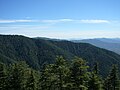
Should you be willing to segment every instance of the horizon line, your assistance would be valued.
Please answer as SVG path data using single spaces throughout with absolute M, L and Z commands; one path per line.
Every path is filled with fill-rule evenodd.
M 72 37 L 74 38 L 63 38 L 51 37 L 47 36 L 49 37 L 45 36 L 31 36 L 19 34 L 0 34 L 0 35 L 9 36 L 9 35 L 12 36 L 22 36 L 30 38 L 43 38 L 50 39 L 54 39 L 67 40 L 76 40 L 89 39 L 104 39 L 102 38 L 107 39 L 120 39 L 120 37 L 90 37 L 86 38 L 88 37 L 84 38 L 79 38 L 81 37 L 76 38 Z

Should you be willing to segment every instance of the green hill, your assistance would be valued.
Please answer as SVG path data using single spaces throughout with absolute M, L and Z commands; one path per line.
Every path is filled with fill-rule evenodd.
M 73 57 L 76 56 L 80 57 L 84 59 L 88 62 L 91 67 L 95 61 L 99 62 L 101 74 L 105 76 L 109 69 L 112 64 L 118 64 L 119 68 L 120 66 L 120 55 L 117 54 L 113 52 L 103 49 L 99 48 L 89 44 L 85 43 L 74 43 L 69 41 L 57 40 L 59 41 L 53 40 L 47 40 L 40 38 L 30 38 L 22 36 L 14 35 L 0 35 L 0 61 L 7 64 L 10 63 L 15 62 L 21 60 L 22 60 L 26 61 L 28 65 L 35 69 L 40 69 L 44 64 L 53 63 L 54 63 L 55 57 L 58 55 L 62 55 L 65 59 L 70 60 L 72 60 Z

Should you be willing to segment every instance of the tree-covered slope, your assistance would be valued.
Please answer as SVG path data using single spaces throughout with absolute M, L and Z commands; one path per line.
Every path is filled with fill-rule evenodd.
M 89 63 L 91 67 L 95 61 L 99 62 L 101 74 L 105 76 L 108 71 L 108 70 L 112 64 L 118 64 L 119 68 L 120 66 L 120 55 L 117 54 L 107 50 L 99 48 L 89 44 L 85 43 L 75 43 L 68 41 L 63 41 L 49 40 L 45 40 L 41 38 L 36 38 L 38 39 L 25 37 L 24 36 L 10 35 L 0 35 L 0 61 L 7 64 L 8 63 L 17 62 L 15 61 L 23 60 L 27 62 L 27 64 L 36 69 L 40 69 L 44 64 L 53 63 L 57 55 L 62 55 L 65 59 L 70 60 L 75 56 L 76 56 L 80 57 L 84 59 Z
M 53 42 L 54 44 L 63 49 L 75 55 L 76 56 L 80 57 L 88 61 L 91 67 L 93 64 L 93 63 L 97 61 L 98 63 L 99 61 L 101 72 L 101 74 L 106 74 L 106 73 L 111 65 L 114 64 L 118 64 L 120 67 L 120 55 L 117 54 L 113 52 L 103 49 L 96 47 L 90 44 L 84 43 L 75 43 L 67 41 L 63 41 L 59 42 L 55 41 L 57 42 Z
M 52 63 L 53 63 L 55 58 L 57 55 L 61 55 L 67 59 L 68 57 L 68 59 L 73 56 L 71 53 L 65 51 L 60 48 L 59 48 L 48 41 L 47 40 L 39 39 L 34 39 L 22 36 L 10 35 L 0 35 L 0 53 L 1 59 L 0 61 L 6 63 L 14 62 L 20 60 L 24 60 L 32 67 L 37 69 L 41 69 L 40 68 L 43 64 Z

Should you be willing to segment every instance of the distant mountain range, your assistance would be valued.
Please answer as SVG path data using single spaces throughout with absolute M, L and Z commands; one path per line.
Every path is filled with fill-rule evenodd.
M 118 64 L 119 69 L 120 67 L 120 55 L 117 54 L 111 51 L 110 51 L 100 48 L 97 47 L 87 43 L 73 43 L 77 41 L 74 41 L 74 42 L 63 40 L 55 40 L 40 38 L 31 38 L 22 36 L 14 35 L 0 35 L 0 62 L 7 64 L 15 62 L 22 60 L 26 61 L 27 64 L 31 67 L 35 69 L 40 70 L 44 64 L 53 63 L 54 63 L 55 59 L 57 55 L 61 55 L 62 56 L 69 61 L 71 60 L 76 56 L 80 57 L 86 60 L 90 66 L 94 66 L 92 65 L 96 62 L 99 62 L 100 67 L 101 75 L 106 76 L 107 73 L 112 64 Z
M 118 54 L 120 54 L 120 38 L 111 38 L 113 39 L 107 38 L 98 38 L 94 39 L 90 39 L 76 40 L 70 40 L 77 43 L 88 43 L 98 47 L 106 49 L 114 52 Z

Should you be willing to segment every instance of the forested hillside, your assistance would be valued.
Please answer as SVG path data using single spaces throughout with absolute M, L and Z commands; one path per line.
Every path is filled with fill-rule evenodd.
M 0 35 L 0 62 L 2 62 L 6 64 L 12 63 L 18 61 L 26 61 L 27 64 L 31 67 L 37 70 L 40 70 L 46 64 L 54 63 L 56 55 L 57 56 L 63 56 L 66 60 L 70 61 L 76 56 L 80 57 L 84 59 L 89 63 L 87 64 L 91 66 L 96 62 L 98 62 L 100 67 L 100 74 L 104 76 L 106 76 L 112 64 L 118 64 L 118 67 L 120 67 L 120 55 L 117 54 L 113 52 L 103 49 L 99 48 L 89 44 L 85 43 L 74 43 L 69 41 L 55 40 L 47 40 L 39 38 L 30 38 L 22 36 L 12 35 Z

